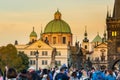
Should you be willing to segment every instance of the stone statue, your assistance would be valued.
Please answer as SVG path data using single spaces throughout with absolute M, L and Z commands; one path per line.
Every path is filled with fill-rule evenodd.
M 53 48 L 52 54 L 51 57 L 51 68 L 55 67 L 55 57 L 57 53 L 56 48 Z
M 105 57 L 103 52 L 102 54 L 101 59 L 101 61 L 105 61 Z

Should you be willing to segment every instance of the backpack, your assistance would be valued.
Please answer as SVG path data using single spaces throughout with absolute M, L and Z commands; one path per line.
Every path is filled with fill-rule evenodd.
M 62 74 L 60 73 L 59 73 L 55 76 L 55 80 L 64 80 L 62 78 Z
M 69 80 L 69 79 L 66 75 L 62 73 L 58 73 L 55 77 L 55 80 Z
M 96 72 L 96 80 L 104 80 L 102 73 L 103 72 Z

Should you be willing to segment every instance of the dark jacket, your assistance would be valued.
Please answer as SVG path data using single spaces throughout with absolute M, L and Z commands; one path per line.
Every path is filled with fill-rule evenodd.
M 55 80 L 69 80 L 69 77 L 66 75 L 62 73 L 58 73 L 55 78 Z

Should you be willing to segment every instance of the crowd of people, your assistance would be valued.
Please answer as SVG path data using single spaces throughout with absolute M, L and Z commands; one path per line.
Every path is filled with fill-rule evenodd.
M 96 68 L 92 68 L 89 70 L 87 70 L 87 71 L 83 68 L 79 70 L 75 69 L 76 68 L 71 68 L 69 69 L 66 67 L 57 68 L 57 67 L 50 69 L 46 69 L 48 68 L 42 69 L 40 67 L 40 69 L 36 71 L 34 67 L 32 67 L 32 66 L 27 69 L 27 70 L 25 69 L 20 72 L 18 72 L 13 68 L 7 68 L 9 69 L 4 72 L 0 69 L 0 80 L 120 80 L 120 74 L 119 70 L 111 70 Z

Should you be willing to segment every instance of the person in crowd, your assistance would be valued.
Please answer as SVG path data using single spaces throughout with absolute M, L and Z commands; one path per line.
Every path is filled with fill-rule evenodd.
M 118 72 L 118 76 L 117 74 L 116 80 L 120 80 L 120 72 Z
M 3 78 L 5 80 L 7 80 L 7 76 L 8 66 L 5 66 L 5 68 Z
M 48 69 L 43 69 L 42 73 L 40 77 L 41 80 L 50 80 L 50 77 L 48 73 Z
M 16 77 L 17 77 L 17 73 L 15 69 L 13 68 L 9 68 L 7 72 L 7 76 L 8 80 L 17 80 Z
M 112 70 L 108 70 L 109 73 L 108 74 L 105 79 L 106 80 L 116 80 L 116 78 L 113 74 L 113 71 Z
M 17 78 L 19 79 L 17 80 L 28 80 L 30 75 L 27 74 L 27 70 L 25 69 L 23 69 L 20 74 L 19 74 Z
M 95 71 L 92 75 L 92 80 L 105 80 L 105 76 L 102 70 L 101 72 L 99 66 L 98 68 L 97 66 Z
M 55 80 L 69 80 L 69 77 L 65 74 L 64 70 L 65 72 L 65 68 L 61 68 L 60 70 L 60 74 L 59 72 L 55 77 Z
M 77 73 L 75 72 L 73 72 L 70 78 L 70 80 L 79 80 L 77 76 Z
M 48 70 L 48 75 L 50 79 L 51 80 L 53 80 L 52 71 L 50 70 Z
M 108 70 L 105 70 L 104 72 L 105 78 L 106 80 L 106 78 L 109 74 Z
M 0 80 L 3 80 L 3 73 L 0 67 Z
M 29 80 L 40 80 L 40 78 L 35 70 L 35 68 L 31 66 L 28 70 L 28 73 L 27 73 L 29 76 Z
M 83 69 L 80 71 L 82 72 L 82 76 L 81 76 L 80 80 L 89 80 L 89 78 L 86 71 Z
M 55 80 L 55 76 L 59 73 L 60 73 L 60 70 L 57 68 L 56 68 L 54 73 L 53 76 L 53 80 Z
M 0 80 L 3 80 L 3 76 L 0 72 Z
M 88 75 L 90 79 L 91 80 L 92 78 L 93 73 L 94 75 L 95 69 L 93 66 L 89 72 L 88 71 Z

